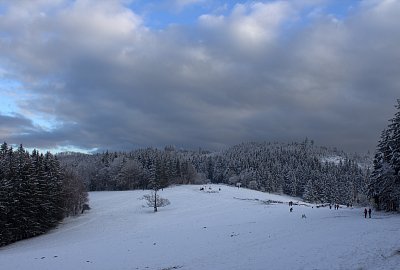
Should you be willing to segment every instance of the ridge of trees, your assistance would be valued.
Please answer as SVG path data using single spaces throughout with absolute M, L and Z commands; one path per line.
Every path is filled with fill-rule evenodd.
M 306 140 L 301 143 L 282 144 L 278 143 L 256 142 L 239 144 L 218 155 L 204 156 L 196 156 L 193 161 L 197 170 L 206 174 L 208 178 L 215 182 L 220 182 L 230 184 L 235 184 L 239 182 L 243 186 L 262 191 L 285 194 L 300 197 L 311 202 L 340 203 L 344 204 L 365 202 L 366 184 L 369 180 L 369 173 L 368 169 L 360 167 L 358 162 L 339 150 L 314 146 L 312 141 Z M 327 157 L 333 157 L 335 161 L 330 161 Z
M 345 204 L 349 203 L 366 202 L 367 186 L 369 182 L 369 171 L 367 158 L 354 155 L 350 156 L 336 149 L 315 146 L 313 142 L 307 139 L 300 143 L 282 144 L 284 143 L 253 142 L 239 144 L 221 152 L 177 150 L 172 146 L 168 146 L 163 150 L 151 148 L 137 150 L 129 152 L 105 152 L 92 155 L 80 154 L 63 154 L 58 157 L 62 165 L 74 171 L 83 178 L 89 190 L 108 190 L 149 189 L 155 180 L 161 188 L 174 184 L 203 183 L 209 182 L 230 184 L 234 185 L 239 182 L 245 187 L 268 192 L 281 193 L 301 197 L 311 202 L 328 202 Z M 368 165 L 360 166 L 361 162 Z M 328 157 L 334 157 L 331 161 Z

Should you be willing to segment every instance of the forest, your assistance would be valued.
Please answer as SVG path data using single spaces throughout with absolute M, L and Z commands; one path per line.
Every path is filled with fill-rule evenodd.
M 63 167 L 76 172 L 82 178 L 89 191 L 108 190 L 146 189 L 153 179 L 162 187 L 177 184 L 188 184 L 221 183 L 233 185 L 240 183 L 242 187 L 300 197 L 311 202 L 319 202 L 340 203 L 344 204 L 365 202 L 367 192 L 366 188 L 370 180 L 370 164 L 368 158 L 355 155 L 351 156 L 339 150 L 315 146 L 313 142 L 306 139 L 300 143 L 285 144 L 281 143 L 255 142 L 239 144 L 221 152 L 211 152 L 200 149 L 195 151 L 176 149 L 172 146 L 167 146 L 163 150 L 151 148 L 137 150 L 129 152 L 108 152 L 89 155 L 78 153 L 65 153 L 57 155 Z M 333 161 L 327 157 L 334 157 Z
M 67 216 L 79 214 L 87 201 L 87 192 L 83 183 L 75 173 L 62 168 L 56 157 L 50 153 L 42 154 L 35 150 L 30 153 L 24 149 L 21 144 L 16 150 L 6 144 L 8 143 L 3 143 L 0 148 L 0 246 L 5 245 L 20 240 L 42 234 L 53 228 Z

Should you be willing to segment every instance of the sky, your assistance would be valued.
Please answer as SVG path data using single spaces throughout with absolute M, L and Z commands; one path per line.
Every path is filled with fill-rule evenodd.
M 388 124 L 388 120 L 394 116 L 396 99 L 400 98 L 400 20 L 400 0 L 335 0 L 251 1 L 167 0 L 163 1 L 127 0 L 0 0 L 0 139 L 10 144 L 22 144 L 26 147 L 55 151 L 81 151 L 124 150 L 171 145 L 181 148 L 219 150 L 241 142 L 254 141 L 302 141 L 307 137 L 319 145 L 333 146 L 351 152 L 374 151 L 381 132 Z

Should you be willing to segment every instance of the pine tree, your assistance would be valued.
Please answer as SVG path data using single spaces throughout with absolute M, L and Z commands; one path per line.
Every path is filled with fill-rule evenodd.
M 390 122 L 387 129 L 382 132 L 380 140 L 379 140 L 374 160 L 374 169 L 371 175 L 371 182 L 369 186 L 369 196 L 374 199 L 377 209 L 381 209 L 394 211 L 399 209 L 400 199 L 400 98 L 397 101 L 396 109 L 398 110 L 393 118 L 389 120 Z
M 10 177 L 10 170 L 9 163 L 10 163 L 9 159 L 12 158 L 9 153 L 8 145 L 6 143 L 2 143 L 0 150 L 0 237 L 0 246 L 13 242 L 13 234 L 12 229 L 13 223 L 11 219 L 12 212 L 13 208 L 14 198 L 14 187 Z

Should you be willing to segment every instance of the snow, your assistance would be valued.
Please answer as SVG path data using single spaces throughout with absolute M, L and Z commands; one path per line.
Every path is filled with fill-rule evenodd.
M 359 157 L 357 158 L 353 157 L 350 159 L 358 161 L 357 162 L 357 164 L 359 168 L 365 170 L 372 167 L 373 166 L 372 161 L 368 156 L 366 157 Z M 323 157 L 319 160 L 323 163 L 332 163 L 336 165 L 339 165 L 341 162 L 344 163 L 346 159 L 343 157 L 335 155 L 336 156 L 329 156 Z
M 335 165 L 339 165 L 341 161 L 342 162 L 346 161 L 345 160 L 343 157 L 339 156 L 329 156 L 321 158 L 321 162 L 323 163 L 327 162 L 328 163 L 334 163 Z
M 103 270 L 166 269 L 350 269 L 399 269 L 400 261 L 400 216 L 373 212 L 371 220 L 363 217 L 363 208 L 349 208 L 343 207 L 338 210 L 313 207 L 307 204 L 294 205 L 294 211 L 290 213 L 288 203 L 291 199 L 296 204 L 298 199 L 233 187 L 211 185 L 213 192 L 209 192 L 208 185 L 205 191 L 200 191 L 200 186 L 191 185 L 172 187 L 159 192 L 161 196 L 169 199 L 172 203 L 153 214 L 152 208 L 142 207 L 145 203 L 140 198 L 149 191 L 103 192 L 90 192 L 90 204 L 92 209 L 80 217 L 67 219 L 56 229 L 45 235 L 13 244 L 0 249 L 0 270 L 89 269 Z M 268 200 L 284 202 L 268 204 Z M 307 218 L 300 218 L 304 213 Z

